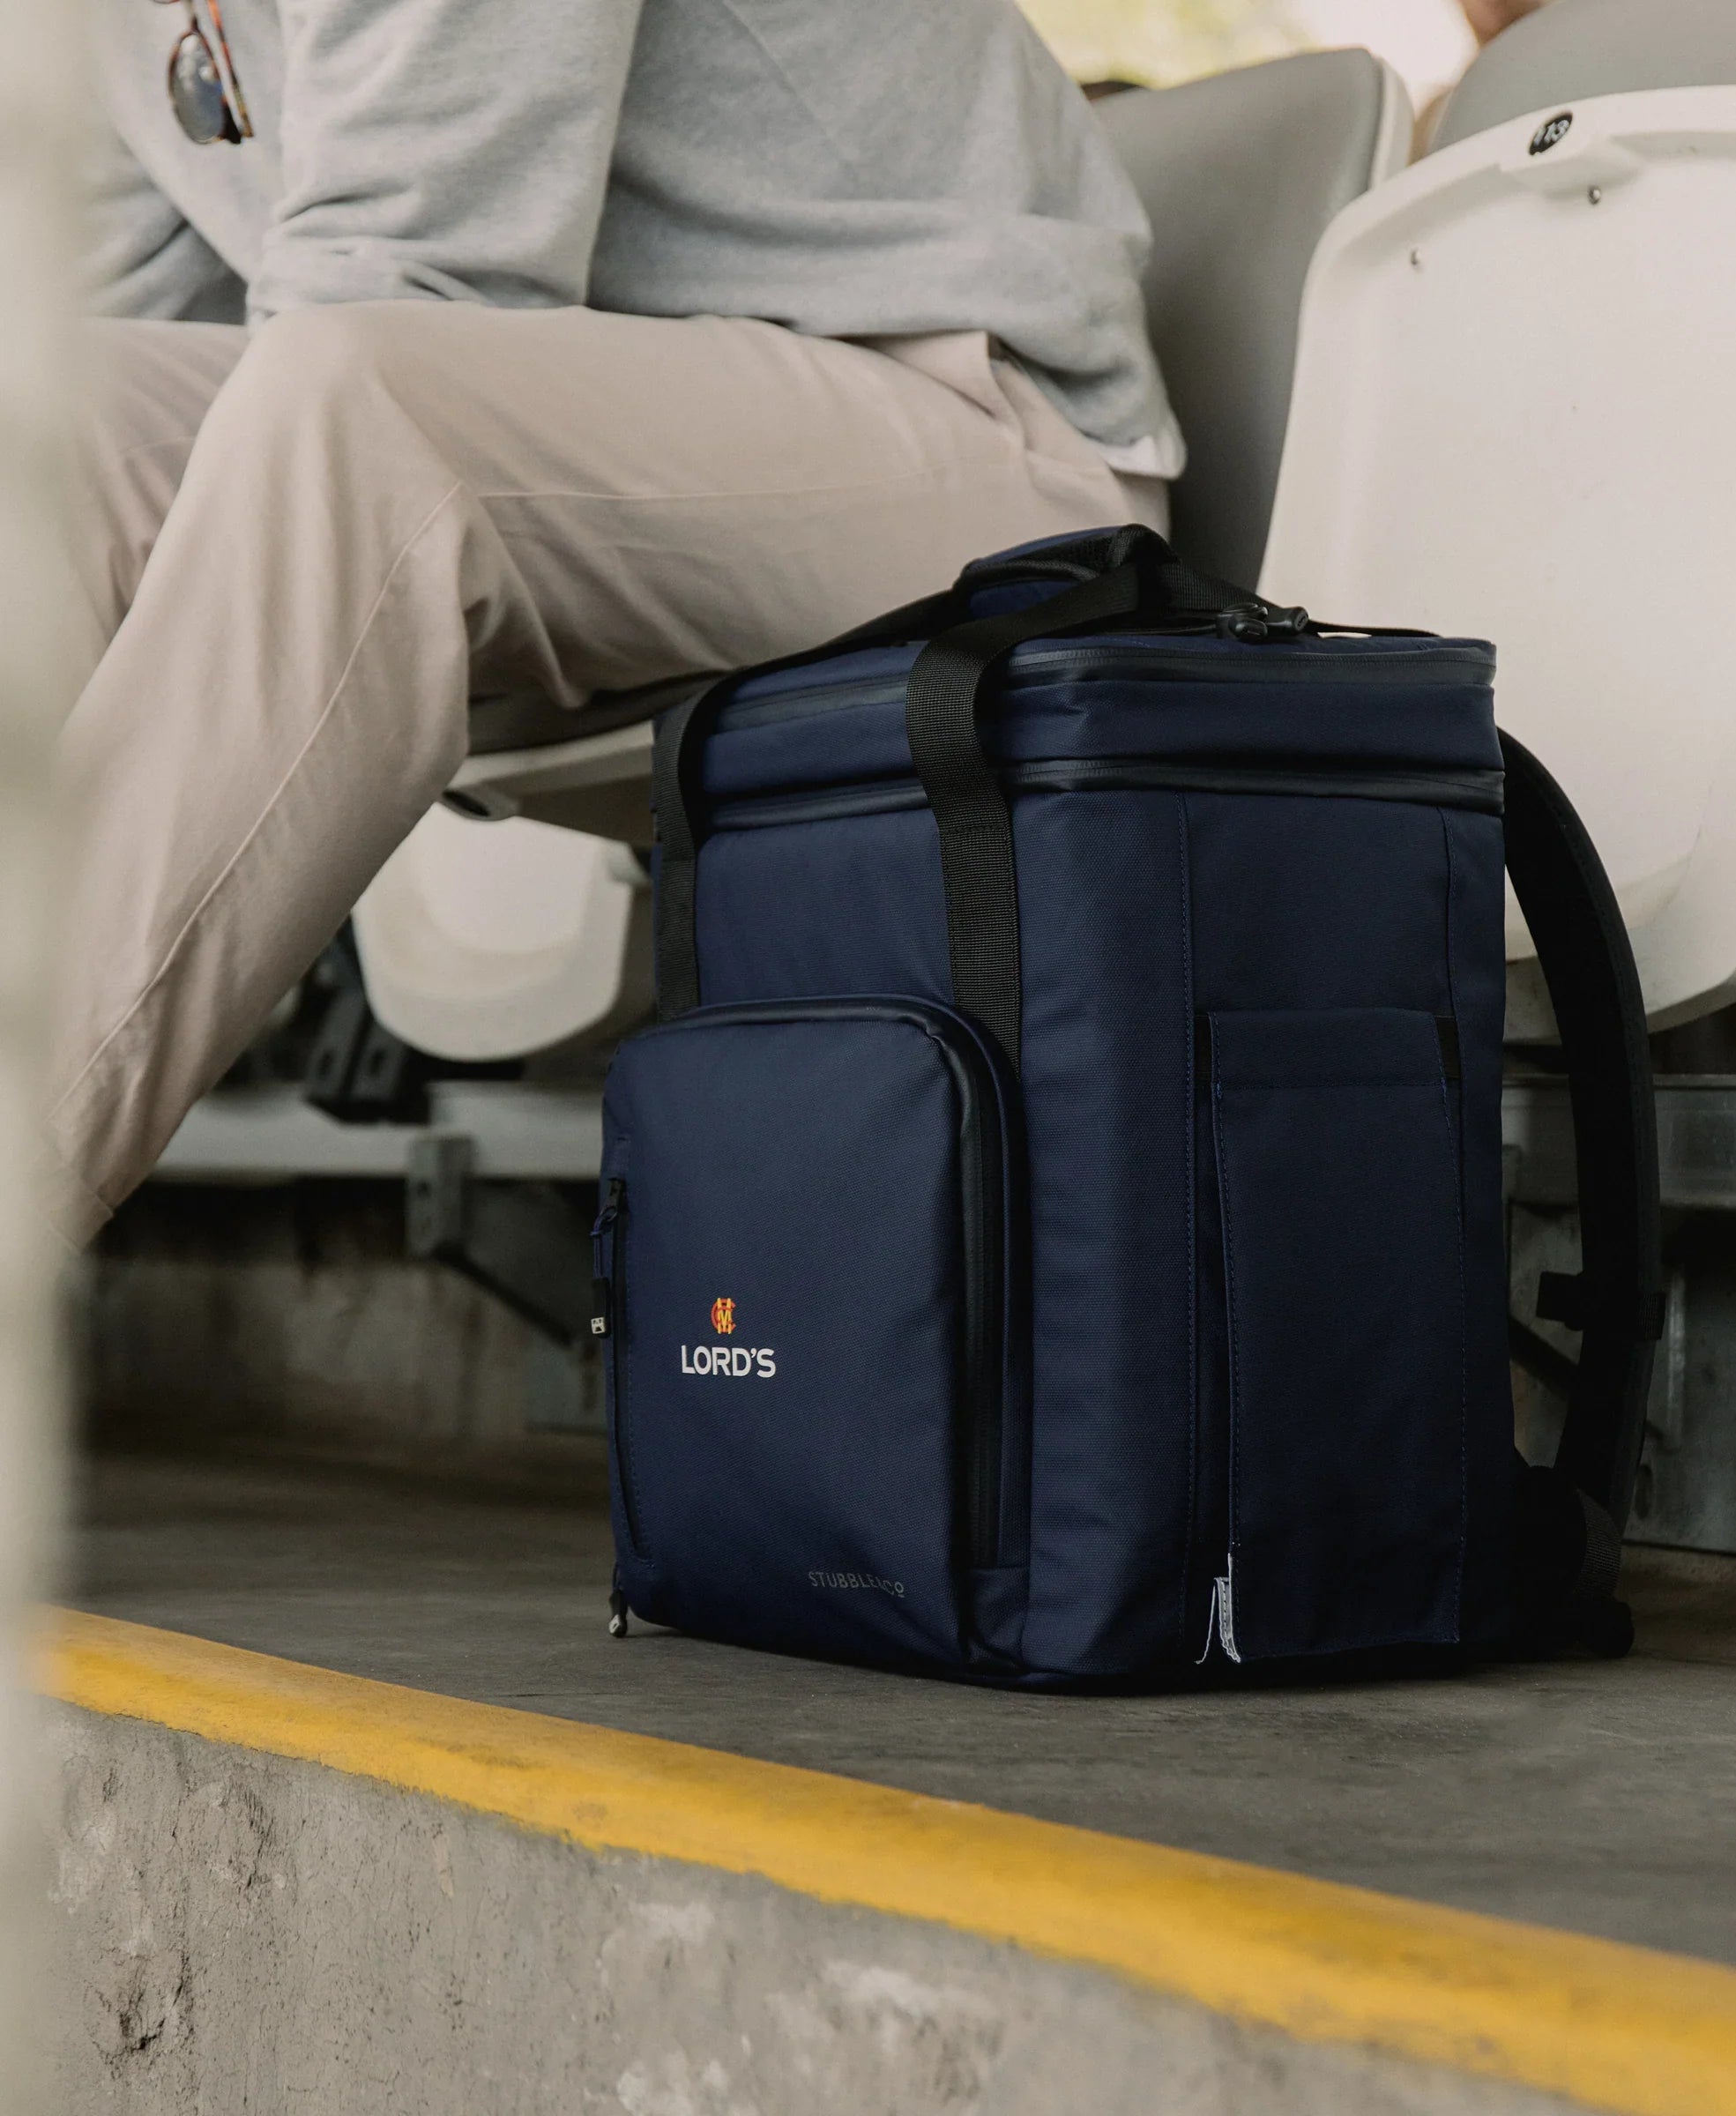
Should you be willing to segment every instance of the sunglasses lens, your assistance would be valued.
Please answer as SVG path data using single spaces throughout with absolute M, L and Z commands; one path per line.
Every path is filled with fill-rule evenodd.
M 176 116 L 185 135 L 197 145 L 211 144 L 227 136 L 230 123 L 223 86 L 209 47 L 201 34 L 190 30 L 176 46 L 168 68 L 169 92 Z

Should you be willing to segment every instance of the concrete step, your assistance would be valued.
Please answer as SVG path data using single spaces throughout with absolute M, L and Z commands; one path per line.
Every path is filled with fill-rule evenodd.
M 602 1632 L 606 1531 L 594 1511 L 458 1501 L 401 1486 L 222 1464 L 137 1460 L 98 1466 L 75 1596 L 86 1612 L 56 1620 L 44 1667 L 63 1798 L 56 1904 L 70 2002 L 53 2023 L 61 2108 L 86 2112 L 390 2111 L 434 2116 L 625 2109 L 632 2116 L 810 2116 L 811 2112 L 1305 2112 L 1736 2109 L 1735 1569 L 1711 1560 L 1638 1560 L 1643 1651 L 1628 1663 L 1502 1671 L 1461 1681 L 1160 1698 L 1012 1697 L 741 1653 L 646 1629 L 622 1644 Z

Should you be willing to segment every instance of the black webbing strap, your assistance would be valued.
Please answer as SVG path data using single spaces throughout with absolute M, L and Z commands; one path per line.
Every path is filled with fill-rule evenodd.
M 1144 583 L 1137 565 L 1127 561 L 1028 608 L 965 622 L 933 639 L 921 652 L 907 681 L 905 720 L 911 754 L 938 827 L 944 882 L 949 954 L 955 1005 L 989 1032 L 1017 1073 L 1020 1056 L 1021 985 L 1017 892 L 1010 813 L 996 771 L 983 751 L 978 723 L 990 673 L 1018 645 L 1078 625 L 1099 624 L 1129 615 L 1143 607 Z
M 1576 1144 L 1583 1266 L 1576 1285 L 1553 1286 L 1555 1313 L 1573 1310 L 1583 1337 L 1555 1470 L 1606 1513 L 1618 1539 L 1627 1520 L 1643 1438 L 1655 1342 L 1662 1332 L 1663 1300 L 1655 1105 L 1643 998 L 1626 928 L 1601 861 L 1578 816 L 1549 773 L 1520 742 L 1502 734 L 1508 868 L 1550 992 L 1567 1068 Z
M 710 683 L 658 719 L 654 739 L 652 794 L 658 846 L 655 950 L 655 984 L 659 1017 L 666 1021 L 698 1007 L 699 996 L 696 925 L 700 778 L 705 735 L 735 679 L 727 676 Z
M 1555 1467 L 1528 1464 L 1515 1452 L 1511 1645 L 1522 1655 L 1553 1656 L 1569 1645 L 1581 1644 L 1606 1658 L 1620 1658 L 1630 1649 L 1634 1638 L 1631 1613 L 1616 1597 L 1622 1540 L 1608 1511 Z

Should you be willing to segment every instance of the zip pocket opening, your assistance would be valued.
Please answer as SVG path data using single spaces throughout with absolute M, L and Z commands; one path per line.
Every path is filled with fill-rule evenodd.
M 965 1291 L 959 1395 L 965 1436 L 968 1561 L 973 1567 L 993 1567 L 1002 1561 L 1003 1408 L 1007 1377 L 1002 1370 L 1004 1313 L 1004 1188 L 1000 1154 L 988 1152 L 984 1135 L 983 1087 L 971 1075 L 959 1050 L 943 1043 L 959 1093 L 960 1227 L 961 1270 Z
M 1499 816 L 1504 807 L 1501 771 L 1427 771 L 1385 764 L 1277 759 L 1256 766 L 1231 760 L 1173 763 L 1157 758 L 1086 758 L 1034 760 L 1001 767 L 996 774 L 1007 793 L 1163 791 L 1253 796 L 1354 799 L 1410 803 Z M 713 831 L 745 830 L 920 809 L 928 806 L 926 792 L 913 777 L 829 787 L 784 789 L 718 801 L 706 822 Z
M 1451 1022 L 1419 1010 L 1368 1009 L 1296 1013 L 1215 1013 L 1209 1017 L 1210 1084 L 1221 1228 L 1227 1446 L 1220 1448 L 1226 1561 L 1211 1594 L 1217 1643 L 1228 1659 L 1277 1659 L 1457 1640 L 1465 1530 L 1465 1331 L 1457 1136 L 1452 1106 L 1457 1039 Z M 1313 1327 L 1321 1315 L 1338 1318 L 1330 1333 Z
M 1002 683 L 1004 692 L 1044 687 L 1056 680 L 1128 680 L 1147 684 L 1170 682 L 1235 684 L 1322 682 L 1451 685 L 1491 679 L 1490 657 L 1481 649 L 1449 644 L 1307 649 L 1285 653 L 1280 664 L 1271 660 L 1272 645 L 1248 645 L 1238 653 L 1181 652 L 1161 637 L 1156 650 L 1127 644 L 1025 645 L 1010 663 Z M 864 706 L 903 704 L 906 686 L 905 676 L 880 674 L 780 691 L 771 697 L 731 701 L 719 717 L 719 734 Z
M 628 1221 L 628 1200 L 626 1181 L 617 1176 L 607 1181 L 592 1231 L 593 1295 L 592 1332 L 607 1344 L 610 1435 L 627 1539 L 635 1556 L 644 1562 L 647 1553 L 637 1501 L 633 1472 L 627 1357 L 628 1325 L 626 1239 Z

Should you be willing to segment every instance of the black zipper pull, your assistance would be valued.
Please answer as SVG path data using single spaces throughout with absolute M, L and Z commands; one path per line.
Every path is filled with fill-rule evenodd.
M 1308 635 L 1313 628 L 1308 612 L 1300 607 L 1284 607 L 1261 602 L 1248 602 L 1232 606 L 1219 614 L 1216 625 L 1220 636 L 1246 644 L 1292 641 Z
M 629 1635 L 629 1611 L 627 1599 L 617 1565 L 614 1571 L 609 1599 L 610 1617 L 607 1631 L 612 1637 L 623 1638 Z
M 590 1331 L 594 1337 L 608 1337 L 612 1326 L 613 1294 L 611 1275 L 606 1267 L 604 1246 L 618 1218 L 625 1190 L 624 1181 L 618 1178 L 610 1180 L 592 1231 L 593 1276 Z

